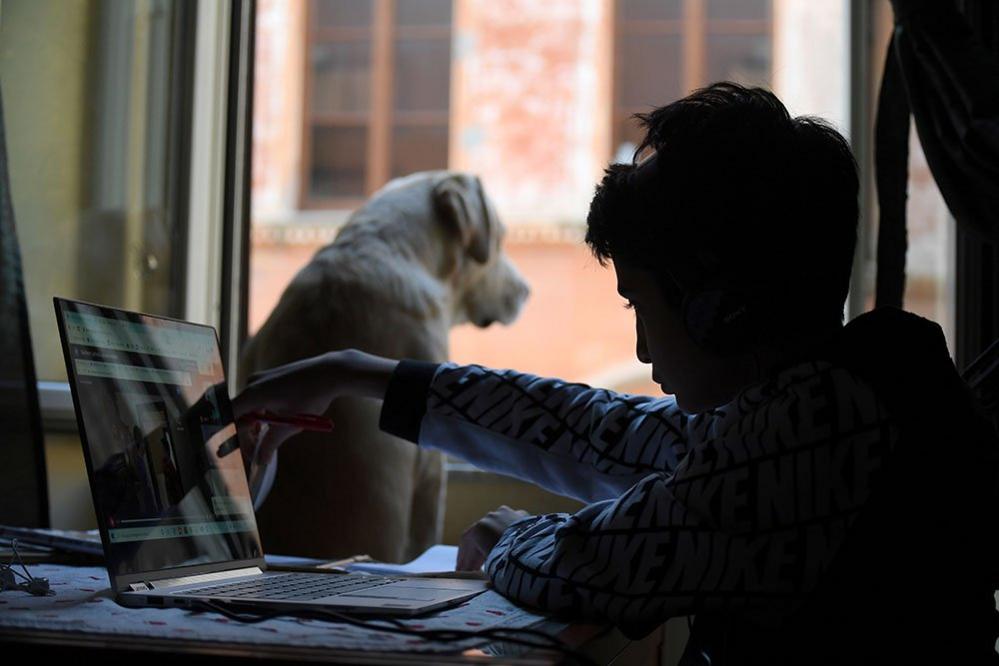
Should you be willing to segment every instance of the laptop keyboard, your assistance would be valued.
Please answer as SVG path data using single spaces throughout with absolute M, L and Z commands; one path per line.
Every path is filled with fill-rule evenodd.
M 237 582 L 204 587 L 183 591 L 178 594 L 232 598 L 255 598 L 306 601 L 354 592 L 398 582 L 403 579 L 370 575 L 286 573 L 263 576 Z

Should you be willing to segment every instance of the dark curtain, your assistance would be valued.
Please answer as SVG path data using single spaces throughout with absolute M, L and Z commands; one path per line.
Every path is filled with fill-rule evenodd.
M 0 97 L 0 524 L 34 527 L 47 527 L 49 523 L 47 488 L 42 429 L 24 289 L 21 261 L 16 234 L 9 182 L 2 102 Z
M 999 4 L 989 0 L 893 0 L 895 27 L 885 66 L 875 131 L 875 171 L 881 215 L 878 235 L 876 305 L 902 305 L 905 282 L 907 172 L 909 123 L 911 116 L 935 181 L 959 228 L 959 264 L 976 264 L 959 277 L 958 336 L 964 365 L 991 343 L 997 315 L 995 247 L 999 236 L 999 25 Z

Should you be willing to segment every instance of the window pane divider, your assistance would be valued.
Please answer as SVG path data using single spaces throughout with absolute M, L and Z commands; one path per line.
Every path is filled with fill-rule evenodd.
M 368 159 L 366 167 L 366 194 L 372 194 L 380 184 L 388 181 L 390 168 L 391 124 L 393 96 L 393 77 L 394 47 L 393 30 L 394 0 L 375 0 L 374 11 L 374 37 L 372 41 L 371 59 L 373 76 L 371 90 L 371 122 L 368 132 Z
M 72 433 L 77 431 L 77 422 L 70 388 L 68 382 L 38 381 L 37 386 L 40 410 L 42 415 L 43 427 L 45 432 Z
M 312 43 L 342 42 L 353 42 L 370 40 L 372 37 L 372 31 L 370 27 L 313 27 L 312 32 Z
M 731 20 L 719 21 L 706 21 L 706 31 L 711 35 L 768 35 L 771 31 L 771 24 L 769 21 L 753 20 Z
M 446 25 L 395 25 L 394 30 L 396 39 L 435 40 L 450 40 L 450 27 Z
M 334 113 L 325 113 L 312 115 L 309 123 L 313 126 L 361 127 L 366 127 L 369 123 L 369 114 L 366 112 L 336 112 Z
M 681 34 L 684 28 L 685 22 L 681 19 L 673 20 L 650 20 L 646 21 L 628 20 L 622 20 L 618 22 L 619 29 L 622 33 L 633 34 Z
M 393 120 L 393 126 L 397 127 L 402 126 L 422 127 L 433 126 L 447 126 L 449 121 L 447 112 L 435 111 L 396 111 Z

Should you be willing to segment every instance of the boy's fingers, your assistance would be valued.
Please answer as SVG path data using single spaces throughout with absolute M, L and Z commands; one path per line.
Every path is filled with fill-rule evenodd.
M 263 430 L 262 435 L 258 443 L 257 458 L 258 464 L 263 465 L 269 464 L 274 455 L 283 442 L 293 435 L 301 431 L 299 427 L 281 424 L 267 424 L 270 426 Z
M 249 469 L 251 463 L 256 449 L 263 425 L 259 422 L 254 421 L 244 424 L 237 424 L 237 435 L 240 445 L 240 449 L 245 467 Z
M 255 391 L 248 387 L 235 396 L 231 401 L 234 417 L 238 421 L 247 414 L 253 411 L 257 408 L 254 397 Z
M 246 380 L 246 385 L 248 386 L 253 384 L 259 381 L 264 375 L 264 371 L 259 371 L 251 374 Z
M 456 571 L 464 571 L 468 570 L 468 563 L 470 559 L 470 555 L 474 548 L 474 542 L 473 531 L 475 527 L 474 525 L 464 531 L 461 536 L 459 542 L 459 546 L 456 559 Z
M 458 567 L 458 571 L 475 571 L 481 568 L 484 561 L 484 558 L 481 552 L 471 552 L 465 559 L 463 565 Z
M 257 387 L 249 386 L 242 391 L 231 400 L 232 407 L 234 416 L 237 422 L 253 412 L 259 411 L 265 409 L 274 402 L 273 397 L 268 397 L 266 392 Z
M 463 538 L 459 546 L 456 564 L 456 571 L 473 571 L 480 568 L 483 560 L 482 555 L 477 545 L 475 544 L 473 539 L 467 539 Z

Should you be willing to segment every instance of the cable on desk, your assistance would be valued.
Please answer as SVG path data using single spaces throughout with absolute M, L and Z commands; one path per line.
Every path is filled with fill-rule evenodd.
M 478 630 L 446 629 L 411 629 L 395 618 L 382 618 L 370 621 L 324 609 L 305 609 L 268 611 L 246 610 L 238 611 L 219 603 L 198 601 L 192 603 L 192 609 L 216 612 L 234 621 L 252 624 L 282 617 L 292 617 L 344 623 L 366 629 L 410 636 L 429 641 L 447 643 L 475 639 L 484 639 L 538 649 L 553 650 L 565 656 L 570 662 L 590 666 L 596 666 L 595 662 L 587 656 L 572 648 L 556 637 L 536 629 L 496 627 Z
M 27 568 L 17 549 L 17 537 L 10 540 L 12 552 L 10 560 L 7 564 L 0 562 L 0 591 L 11 590 L 18 590 L 26 592 L 34 596 L 45 596 L 55 594 L 50 588 L 47 578 L 33 576 Z M 15 561 L 21 568 L 23 573 L 16 570 Z M 24 582 L 19 582 L 18 578 L 22 578 Z

